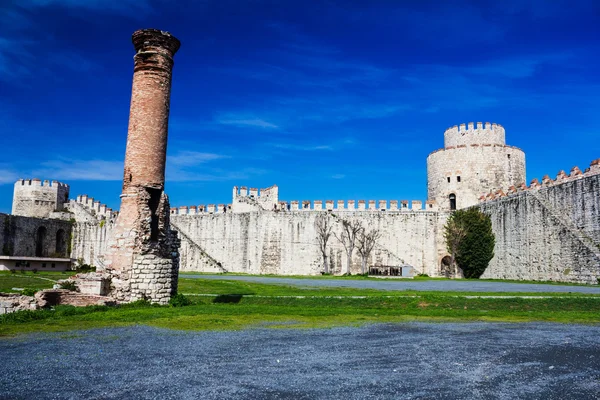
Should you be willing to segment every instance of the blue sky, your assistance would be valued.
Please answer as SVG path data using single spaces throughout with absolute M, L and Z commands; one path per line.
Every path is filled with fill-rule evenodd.
M 134 52 L 130 37 L 137 28 L 153 28 L 171 31 L 183 44 L 175 59 L 172 93 L 166 188 L 173 206 L 230 202 L 232 186 L 267 187 L 277 183 L 283 200 L 370 199 L 426 199 L 426 156 L 443 145 L 443 132 L 447 127 L 471 121 L 496 122 L 505 126 L 508 144 L 518 146 L 527 153 L 527 181 L 577 165 L 583 169 L 600 156 L 600 3 L 593 1 L 312 1 L 302 1 L 0 0 L 0 212 L 10 212 L 13 182 L 20 177 L 59 180 L 71 184 L 71 197 L 86 193 L 118 209 L 127 129 Z

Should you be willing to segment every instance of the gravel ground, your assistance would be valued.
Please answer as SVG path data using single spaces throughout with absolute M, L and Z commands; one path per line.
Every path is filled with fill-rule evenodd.
M 180 278 L 231 280 L 238 280 L 262 283 L 282 284 L 296 286 L 333 287 L 348 287 L 364 289 L 393 290 L 449 291 L 496 292 L 549 292 L 568 293 L 566 292 L 600 294 L 600 286 L 567 286 L 544 284 L 534 284 L 476 281 L 456 280 L 444 280 L 416 281 L 408 279 L 355 280 L 315 279 L 280 278 L 245 276 L 221 275 L 181 275 Z
M 439 324 L 407 323 L 378 325 L 356 328 L 268 330 L 264 329 L 218 332 L 182 332 L 140 326 L 54 334 L 38 334 L 0 340 L 0 399 L 381 399 L 600 399 L 600 329 L 596 326 L 568 325 L 539 323 L 517 324 L 485 323 Z

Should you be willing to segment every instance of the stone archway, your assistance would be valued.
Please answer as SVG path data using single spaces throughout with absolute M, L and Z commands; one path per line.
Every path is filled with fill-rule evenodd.
M 43 257 L 47 255 L 46 244 L 47 229 L 43 226 L 40 226 L 37 230 L 35 236 L 35 256 L 38 257 Z
M 61 257 L 66 257 L 67 255 L 67 247 L 66 234 L 64 230 L 63 229 L 59 229 L 56 233 L 56 244 L 55 249 L 56 255 L 60 256 Z
M 443 276 L 448 278 L 452 276 L 453 274 L 451 262 L 451 256 L 447 255 L 441 259 L 440 266 L 440 274 Z

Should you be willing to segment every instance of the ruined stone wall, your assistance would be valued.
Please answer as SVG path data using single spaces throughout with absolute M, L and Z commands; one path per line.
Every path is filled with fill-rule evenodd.
M 0 315 L 19 311 L 28 310 L 36 310 L 38 307 L 35 298 L 32 296 L 25 296 L 18 294 L 0 293 Z
M 600 273 L 600 179 L 599 170 L 583 173 L 576 169 L 568 178 L 563 172 L 556 181 L 549 181 L 544 185 L 538 185 L 536 179 L 531 186 L 480 204 L 478 208 L 491 216 L 492 224 L 496 238 L 495 255 L 482 278 L 549 280 L 569 282 L 596 283 Z M 598 164 L 593 164 L 592 168 L 599 168 Z
M 450 210 L 450 195 L 454 195 L 456 199 L 456 209 L 464 208 L 477 204 L 481 194 L 500 188 L 505 188 L 525 182 L 525 155 L 523 151 L 515 147 L 505 145 L 505 130 L 499 125 L 478 123 L 476 128 L 472 122 L 467 128 L 463 125 L 445 130 L 445 147 L 430 154 L 427 159 L 428 199 L 436 201 L 440 209 Z
M 10 256 L 20 256 L 33 257 L 37 256 L 48 257 L 68 257 L 68 252 L 71 246 L 70 242 L 72 233 L 72 223 L 65 220 L 36 218 L 19 216 L 4 214 L 0 214 L 0 249 L 1 255 Z M 36 254 L 36 251 L 41 252 L 41 254 Z M 42 239 L 41 243 L 38 239 Z
M 317 246 L 315 219 L 326 211 L 271 212 L 224 213 L 189 215 L 171 215 L 172 226 L 180 233 L 181 271 L 220 272 L 239 272 L 256 274 L 309 275 L 320 274 L 323 268 L 322 258 Z M 378 228 L 383 233 L 371 255 L 367 265 L 401 265 L 406 263 L 415 267 L 417 273 L 423 272 L 433 276 L 439 274 L 439 262 L 445 254 L 442 229 L 448 215 L 444 213 L 420 211 L 410 212 L 349 211 L 330 214 L 337 232 L 341 229 L 341 219 L 358 219 L 366 229 Z M 346 271 L 346 256 L 342 245 L 332 236 L 329 247 L 330 271 L 338 274 Z M 355 248 L 351 273 L 360 273 L 361 264 L 359 255 Z
M 12 209 L 12 214 L 16 215 L 42 218 L 47 217 L 55 210 L 62 211 L 64 203 L 68 202 L 69 190 L 69 186 L 60 182 L 36 179 L 27 180 L 21 179 L 16 182 L 14 186 Z

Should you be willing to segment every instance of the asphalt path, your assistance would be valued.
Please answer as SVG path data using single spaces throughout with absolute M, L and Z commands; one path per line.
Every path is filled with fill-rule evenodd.
M 540 323 L 515 324 L 495 323 L 404 323 L 325 329 L 272 329 L 258 328 L 239 331 L 185 332 L 139 326 L 52 334 L 38 334 L 0 339 L 0 399 L 344 399 L 580 399 L 600 399 L 600 327 L 592 326 Z
M 600 294 L 600 286 L 577 286 L 542 284 L 516 283 L 463 280 L 422 280 L 400 279 L 357 280 L 341 279 L 306 279 L 298 278 L 266 277 L 225 275 L 180 275 L 180 278 L 201 279 L 232 280 L 305 287 L 341 287 L 398 291 L 408 290 L 431 291 L 491 292 L 501 292 L 512 293 L 516 292 L 577 293 Z

